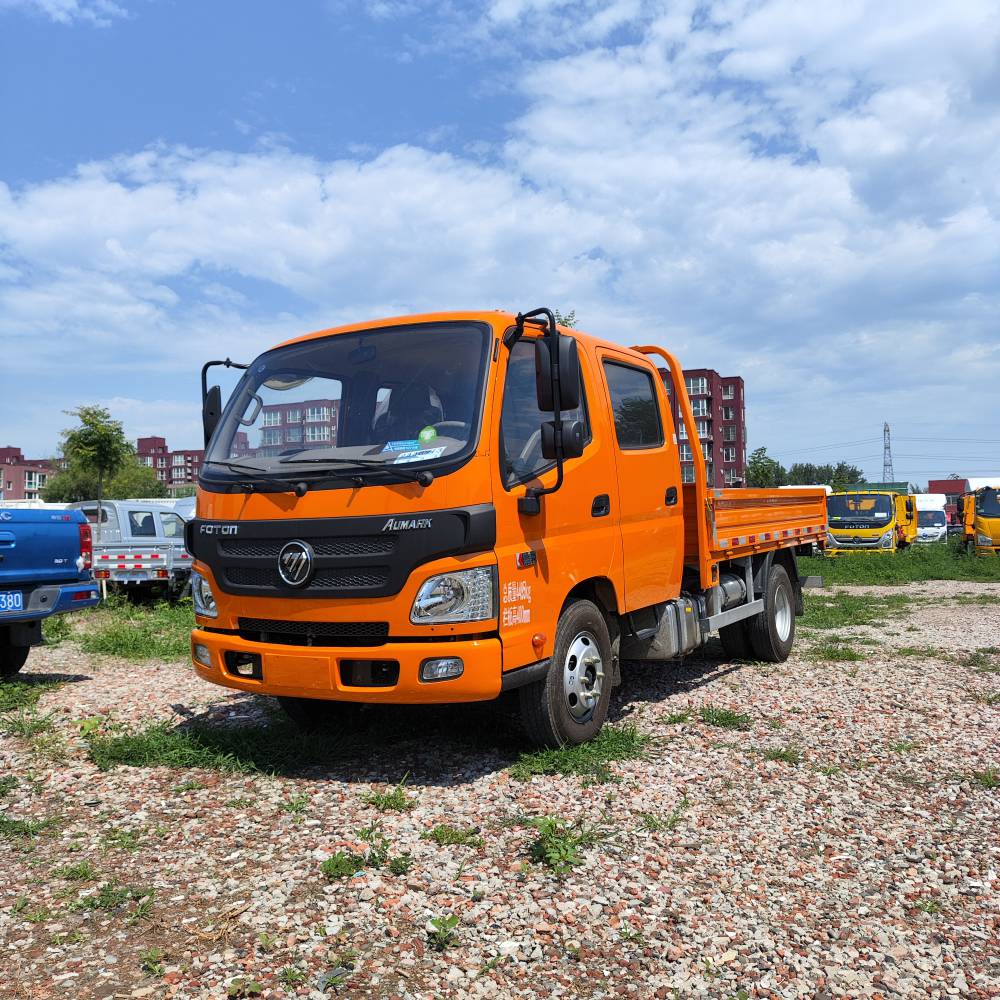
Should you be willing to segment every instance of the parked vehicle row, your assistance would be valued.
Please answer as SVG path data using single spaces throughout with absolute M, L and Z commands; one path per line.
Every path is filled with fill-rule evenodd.
M 918 510 L 915 496 L 898 494 L 887 491 L 858 489 L 830 494 L 827 498 L 827 512 L 829 528 L 826 540 L 826 555 L 833 556 L 861 552 L 892 554 L 913 544 L 918 538 Z

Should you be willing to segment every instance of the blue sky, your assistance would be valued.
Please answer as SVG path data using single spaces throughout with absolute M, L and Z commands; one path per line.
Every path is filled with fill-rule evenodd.
M 577 0 L 195 2 L 160 0 L 0 0 L 0 388 L 3 440 L 36 455 L 53 452 L 67 407 L 98 400 L 112 409 L 132 435 L 163 432 L 175 447 L 198 445 L 197 368 L 208 355 L 249 356 L 283 337 L 335 323 L 423 309 L 550 305 L 576 309 L 582 328 L 625 342 L 663 342 L 687 363 L 745 375 L 750 440 L 786 461 L 848 457 L 880 476 L 882 421 L 893 424 L 897 474 L 919 482 L 947 472 L 1000 473 L 1000 18 L 996 3 L 864 2 Z

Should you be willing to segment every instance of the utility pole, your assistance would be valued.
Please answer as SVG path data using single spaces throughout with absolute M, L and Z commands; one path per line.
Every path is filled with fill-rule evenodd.
M 884 424 L 884 442 L 883 465 L 883 483 L 889 483 L 894 481 L 893 463 L 891 449 L 890 425 L 886 421 Z

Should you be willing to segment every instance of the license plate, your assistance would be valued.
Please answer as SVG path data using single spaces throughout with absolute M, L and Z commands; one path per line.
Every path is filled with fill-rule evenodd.
M 0 591 L 0 613 L 9 612 L 18 612 L 23 611 L 23 593 L 20 591 Z

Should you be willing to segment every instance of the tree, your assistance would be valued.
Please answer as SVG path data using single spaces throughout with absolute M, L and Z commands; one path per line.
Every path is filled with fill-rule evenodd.
M 748 487 L 771 488 L 785 485 L 787 478 L 786 470 L 778 461 L 768 456 L 765 447 L 759 447 L 752 452 L 747 465 L 746 479 Z
M 160 498 L 169 495 L 165 485 L 158 479 L 154 470 L 139 463 L 138 459 L 133 457 L 111 478 L 104 493 L 105 499 Z M 96 499 L 98 483 L 96 475 L 76 466 L 68 466 L 49 479 L 42 496 L 48 502 L 69 503 Z
M 831 478 L 830 484 L 833 489 L 838 492 L 849 486 L 858 484 L 864 481 L 862 470 L 857 467 L 845 462 L 841 461 L 833 468 Z
M 554 308 L 553 313 L 558 324 L 571 328 L 575 328 L 576 322 L 576 317 L 575 310 L 571 310 L 567 313 L 563 314 L 560 310 Z
M 70 469 L 74 469 L 83 474 L 90 473 L 96 477 L 96 496 L 98 507 L 98 527 L 101 521 L 100 510 L 105 482 L 117 473 L 135 453 L 133 447 L 126 439 L 121 421 L 113 420 L 108 410 L 99 406 L 91 405 L 64 412 L 79 419 L 79 426 L 64 431 L 62 437 L 62 453 Z

